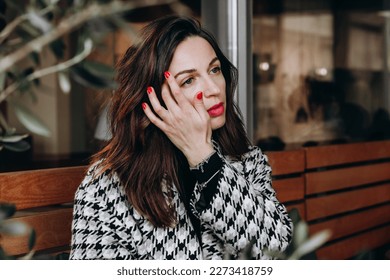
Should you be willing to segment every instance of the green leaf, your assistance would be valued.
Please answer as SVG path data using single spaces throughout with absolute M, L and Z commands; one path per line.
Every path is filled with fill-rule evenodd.
M 58 74 L 58 79 L 59 85 L 62 91 L 66 94 L 68 94 L 71 90 L 71 83 L 69 78 L 67 74 L 68 73 L 60 72 Z
M 15 143 L 3 143 L 4 148 L 11 151 L 16 152 L 24 152 L 30 149 L 31 147 L 31 145 L 27 142 L 23 140 L 20 141 Z
M 31 260 L 33 257 L 35 253 L 35 251 L 31 251 L 29 252 L 25 255 L 16 259 L 20 260 Z
M 0 72 L 0 92 L 5 88 L 5 84 L 6 76 L 7 74 L 4 72 Z
M 294 225 L 298 223 L 301 219 L 299 212 L 297 208 L 294 208 L 290 209 L 288 213 Z
M 15 143 L 20 141 L 28 137 L 30 135 L 26 134 L 22 134 L 24 135 L 12 135 L 4 136 L 0 136 L 0 142 L 9 143 Z
M 34 254 L 35 254 L 35 250 L 34 252 L 33 250 L 29 252 L 25 255 L 16 259 L 20 260 L 30 260 L 32 259 Z
M 32 26 L 30 22 L 22 22 L 20 25 L 21 28 L 28 34 L 33 38 L 37 38 L 37 37 L 41 36 L 41 32 L 33 26 Z M 42 50 L 35 50 L 40 52 Z
M 34 229 L 32 229 L 30 233 L 28 244 L 28 247 L 30 251 L 34 248 L 36 240 L 36 233 Z
M 1 221 L 12 216 L 13 216 L 16 211 L 16 207 L 15 204 L 7 203 L 3 203 L 5 202 L 1 203 L 0 204 L 0 221 Z
M 36 134 L 46 137 L 50 137 L 51 133 L 48 127 L 37 117 L 28 109 L 20 104 L 15 102 L 11 103 L 15 111 L 15 113 L 19 120 L 27 129 Z
M 329 230 L 324 230 L 315 234 L 310 238 L 301 244 L 293 253 L 290 257 L 289 259 L 294 259 L 292 260 L 298 259 L 307 254 L 314 251 L 320 247 L 329 239 L 331 235 L 331 231 Z
M 33 26 L 39 30 L 44 34 L 49 32 L 52 28 L 52 26 L 50 22 L 36 12 L 35 11 L 31 11 L 26 14 L 28 19 L 32 26 Z
M 294 232 L 293 243 L 295 247 L 299 247 L 308 237 L 308 226 L 305 221 L 300 220 L 294 227 Z
M 25 223 L 17 221 L 4 221 L 0 226 L 0 233 L 6 235 L 18 236 L 22 236 L 28 234 L 30 230 L 30 229 Z

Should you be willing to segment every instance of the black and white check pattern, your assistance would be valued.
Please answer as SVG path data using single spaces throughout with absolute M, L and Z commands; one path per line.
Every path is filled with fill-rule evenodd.
M 251 147 L 249 152 L 244 155 L 241 161 L 233 161 L 217 152 L 213 156 L 215 161 L 220 161 L 219 177 L 211 202 L 202 207 L 198 206 L 208 182 L 196 183 L 191 200 L 191 210 L 201 223 L 201 243 L 192 225 L 186 208 L 175 187 L 171 185 L 173 192 L 173 204 L 177 213 L 177 224 L 168 228 L 156 227 L 136 211 L 128 201 L 127 197 L 117 176 L 106 172 L 99 176 L 93 176 L 97 170 L 97 165 L 91 167 L 76 193 L 73 217 L 71 259 L 222 259 L 226 253 L 236 256 L 251 240 L 256 239 L 252 253 L 255 259 L 268 259 L 269 257 L 263 253 L 265 249 L 281 251 L 285 250 L 290 241 L 292 233 L 292 224 L 284 206 L 278 202 L 271 184 L 271 170 L 266 157 L 258 147 Z M 200 173 L 207 168 L 208 161 L 197 167 Z

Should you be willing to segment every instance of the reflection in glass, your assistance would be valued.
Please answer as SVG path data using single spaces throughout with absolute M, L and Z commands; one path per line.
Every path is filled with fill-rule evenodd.
M 385 62 L 385 48 L 384 40 L 386 17 L 376 11 L 354 11 L 323 8 L 307 12 L 302 4 L 298 10 L 290 11 L 286 9 L 277 13 L 262 13 L 254 16 L 253 25 L 255 125 L 255 141 L 261 146 L 265 146 L 269 149 L 314 145 L 325 143 L 376 140 L 389 138 L 390 125 L 386 95 Z

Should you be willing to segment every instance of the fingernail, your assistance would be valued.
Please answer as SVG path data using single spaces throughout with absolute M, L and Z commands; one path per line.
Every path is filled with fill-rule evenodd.
M 145 110 L 147 106 L 147 104 L 146 103 L 142 103 L 142 107 L 144 111 Z
M 165 74 L 164 75 L 167 80 L 170 76 L 170 73 L 167 71 L 163 73 Z
M 149 95 L 152 91 L 153 90 L 152 87 L 148 86 L 150 87 L 147 87 L 147 92 Z
M 197 97 L 198 100 L 201 100 L 202 98 L 203 93 L 201 92 L 199 92 L 196 97 Z

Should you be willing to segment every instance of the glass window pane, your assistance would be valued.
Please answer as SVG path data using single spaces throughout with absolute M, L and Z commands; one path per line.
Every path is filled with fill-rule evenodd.
M 334 7 L 330 9 L 331 5 L 324 5 L 327 1 L 321 1 L 320 7 L 307 6 L 304 1 L 295 1 L 301 4 L 297 6 L 281 6 L 276 10 L 259 9 L 255 7 L 253 22 L 254 82 L 255 117 L 254 126 L 255 141 L 265 149 L 273 149 L 290 148 L 328 143 L 375 140 L 390 138 L 390 124 L 387 101 L 387 81 L 384 77 L 387 72 L 385 40 L 387 18 L 380 7 L 354 7 L 352 3 L 347 7 Z

